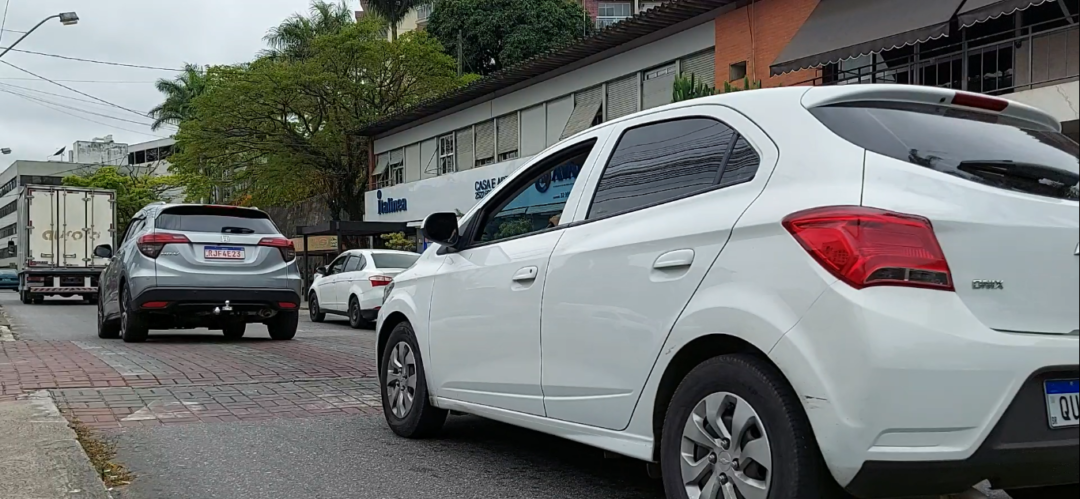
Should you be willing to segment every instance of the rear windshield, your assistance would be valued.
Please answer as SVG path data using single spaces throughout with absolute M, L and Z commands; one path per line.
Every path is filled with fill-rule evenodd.
M 405 269 L 411 267 L 419 257 L 421 255 L 384 253 L 373 253 L 372 258 L 375 267 L 383 269 Z
M 1006 117 L 940 106 L 886 103 L 860 103 L 856 105 L 838 105 L 811 109 L 813 115 L 840 137 L 873 152 L 960 178 L 999 188 L 1059 199 L 1080 200 L 1080 146 L 1063 134 Z
M 12 269 L 0 269 L 0 276 L 11 276 L 18 275 L 16 271 Z
M 266 214 L 257 210 L 195 206 L 170 208 L 158 216 L 155 223 L 156 228 L 176 231 L 239 234 L 277 234 L 278 230 Z

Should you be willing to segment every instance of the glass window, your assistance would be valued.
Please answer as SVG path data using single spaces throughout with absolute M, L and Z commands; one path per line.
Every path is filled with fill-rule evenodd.
M 351 272 L 360 270 L 364 261 L 362 256 L 356 256 L 354 255 L 349 258 L 347 262 L 344 266 L 344 272 Z
M 239 208 L 204 206 L 185 206 L 168 209 L 158 216 L 155 223 L 156 228 L 167 230 L 194 232 L 205 232 L 235 234 L 278 234 L 277 230 L 273 223 L 265 213 L 255 210 Z
M 454 134 L 450 134 L 438 138 L 438 174 L 443 175 L 456 172 L 455 153 L 455 139 Z
M 392 253 L 372 253 L 373 266 L 379 269 L 406 269 L 410 267 L 416 262 L 420 255 Z
M 739 136 L 735 142 L 725 164 L 723 173 L 720 182 L 720 187 L 728 187 L 748 182 L 754 179 L 758 170 L 760 163 L 760 157 L 744 137 Z
M 501 202 L 495 202 L 494 209 L 486 210 L 486 219 L 475 236 L 475 240 L 485 242 L 496 241 L 524 235 L 559 225 L 562 212 L 583 165 L 590 153 L 595 142 L 591 141 L 583 145 L 579 145 L 553 157 L 546 167 L 541 166 L 536 175 L 529 177 L 529 183 L 515 191 Z
M 331 264 L 328 268 L 328 275 L 338 274 L 342 271 L 347 261 L 350 257 L 350 255 L 341 255 L 331 263 Z
M 588 217 L 593 219 L 685 197 L 714 186 L 720 178 L 721 168 L 736 133 L 731 128 L 716 120 L 705 118 L 691 118 L 655 123 L 631 129 L 623 134 L 599 182 Z

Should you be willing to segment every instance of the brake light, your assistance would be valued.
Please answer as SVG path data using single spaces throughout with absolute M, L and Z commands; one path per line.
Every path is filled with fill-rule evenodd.
M 144 309 L 163 309 L 168 306 L 168 302 L 164 301 L 151 301 L 143 303 L 141 307 Z
M 783 225 L 815 260 L 833 275 L 857 289 L 875 286 L 904 286 L 953 291 L 954 287 L 950 269 L 929 220 L 918 216 L 895 213 L 877 209 L 853 206 L 842 206 L 811 209 L 790 215 L 783 220 Z
M 159 256 L 165 245 L 175 243 L 186 244 L 190 243 L 189 239 L 185 236 L 180 234 L 160 233 L 152 233 L 141 236 L 138 240 L 137 245 L 141 253 L 150 258 L 155 259 Z
M 1004 99 L 971 93 L 963 93 L 959 92 L 954 95 L 952 102 L 953 105 L 962 106 L 998 112 L 1004 111 L 1009 105 L 1009 101 Z
M 289 262 L 295 259 L 295 250 L 292 240 L 278 237 L 267 237 L 260 240 L 258 244 L 260 246 L 274 247 L 279 249 L 283 259 L 285 262 Z
M 284 309 L 295 309 L 297 308 L 297 304 L 289 302 L 279 302 L 278 304 L 279 308 Z
M 45 281 L 45 277 L 43 276 L 27 276 L 26 279 L 27 282 L 43 282 Z
M 369 280 L 372 287 L 376 287 L 387 286 L 392 282 L 392 278 L 388 276 L 377 275 L 369 277 Z

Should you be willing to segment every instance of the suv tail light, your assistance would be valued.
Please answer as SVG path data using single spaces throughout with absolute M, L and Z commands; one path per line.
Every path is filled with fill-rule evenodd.
M 278 248 L 284 261 L 289 262 L 295 259 L 295 249 L 292 240 L 278 237 L 268 237 L 260 239 L 258 245 Z
M 189 239 L 185 236 L 180 234 L 160 233 L 152 233 L 141 236 L 137 241 L 137 245 L 141 253 L 150 258 L 155 259 L 159 256 L 165 245 L 175 243 L 186 244 L 190 243 Z
M 783 220 L 783 225 L 815 260 L 836 277 L 857 289 L 875 286 L 905 286 L 953 291 L 954 287 L 950 269 L 929 220 L 922 217 L 857 206 L 841 206 L 811 209 L 790 215 Z
M 378 287 L 385 286 L 389 285 L 392 281 L 392 277 L 380 275 L 370 276 L 369 280 L 372 287 Z

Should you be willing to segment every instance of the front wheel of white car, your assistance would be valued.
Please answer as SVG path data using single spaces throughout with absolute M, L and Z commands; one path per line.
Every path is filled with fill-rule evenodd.
M 661 442 L 661 467 L 667 497 L 686 499 L 794 499 L 806 497 L 836 498 L 837 487 L 823 466 L 810 426 L 797 397 L 778 371 L 766 362 L 750 355 L 731 355 L 713 358 L 695 367 L 678 386 L 666 413 Z
M 387 342 L 382 357 L 380 368 L 381 393 L 385 419 L 392 430 L 398 435 L 406 438 L 417 439 L 432 437 L 440 431 L 447 416 L 447 412 L 432 405 L 428 395 L 424 366 L 412 327 L 408 322 L 402 322 L 393 329 Z

